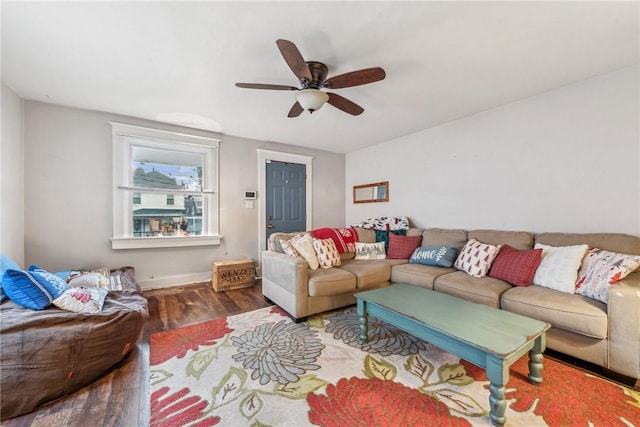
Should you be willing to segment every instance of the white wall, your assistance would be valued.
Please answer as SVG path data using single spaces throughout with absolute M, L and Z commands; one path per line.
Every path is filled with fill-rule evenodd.
M 349 154 L 346 158 L 346 218 L 348 224 L 379 216 L 408 216 L 418 227 L 430 227 L 575 232 L 616 232 L 640 235 L 640 154 L 639 67 L 635 66 L 568 86 Z M 390 203 L 353 204 L 350 189 L 354 185 L 390 180 Z
M 24 185 L 23 181 L 24 171 L 24 163 L 23 102 L 9 87 L 2 83 L 1 88 L 1 122 L 2 126 L 0 152 L 0 252 L 14 260 L 19 265 L 24 266 L 25 257 L 24 242 Z
M 345 225 L 344 155 L 229 136 L 221 136 L 220 154 L 220 230 L 223 239 L 221 246 L 134 250 L 111 250 L 110 243 L 112 228 L 111 187 L 112 145 L 110 120 L 212 136 L 207 132 L 197 131 L 99 112 L 75 109 L 28 101 L 25 105 L 25 243 L 27 264 L 35 263 L 53 271 L 69 268 L 134 266 L 139 280 L 146 289 L 210 278 L 212 263 L 217 260 L 245 257 L 259 259 L 258 242 L 258 200 L 252 209 L 245 208 L 244 190 L 258 190 L 258 148 L 313 156 L 313 227 Z

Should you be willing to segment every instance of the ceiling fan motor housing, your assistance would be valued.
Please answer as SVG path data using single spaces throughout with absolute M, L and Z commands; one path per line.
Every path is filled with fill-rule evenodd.
M 313 61 L 307 61 L 306 63 L 310 71 L 312 78 L 310 82 L 305 79 L 299 79 L 303 89 L 318 89 L 322 88 L 328 74 L 328 67 L 324 64 L 319 62 Z

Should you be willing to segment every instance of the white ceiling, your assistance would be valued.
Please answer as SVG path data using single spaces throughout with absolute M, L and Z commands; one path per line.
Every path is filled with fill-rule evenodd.
M 349 152 L 638 63 L 639 59 L 639 2 L 188 2 L 2 2 L 2 80 L 22 98 L 155 120 L 159 114 L 174 112 L 194 114 L 215 120 L 226 134 L 317 148 L 340 153 Z M 305 59 L 325 62 L 331 76 L 377 65 L 385 69 L 387 76 L 382 82 L 334 91 L 364 107 L 364 114 L 353 117 L 326 104 L 320 111 L 291 119 L 286 116 L 294 101 L 294 92 L 240 89 L 234 86 L 235 81 L 299 86 L 274 42 L 281 37 L 295 43 Z

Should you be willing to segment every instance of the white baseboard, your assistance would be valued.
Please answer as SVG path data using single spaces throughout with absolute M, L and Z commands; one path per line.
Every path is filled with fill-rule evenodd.
M 171 287 L 211 281 L 212 275 L 212 271 L 196 273 L 159 277 L 145 280 L 137 280 L 143 290 L 162 289 Z M 261 278 L 261 269 L 257 267 L 256 272 L 257 279 Z
M 170 287 L 210 281 L 211 279 L 211 271 L 205 272 L 160 277 L 144 280 L 137 280 L 143 290 L 161 289 Z

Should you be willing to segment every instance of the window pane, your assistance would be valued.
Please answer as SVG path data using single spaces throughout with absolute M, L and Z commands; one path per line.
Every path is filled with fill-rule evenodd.
M 199 191 L 203 190 L 203 172 L 205 157 L 204 153 L 197 153 L 132 145 L 132 183 L 133 187 L 164 189 L 177 189 Z
M 169 194 L 158 193 L 140 193 L 140 203 L 133 206 L 133 223 L 134 237 L 175 236 L 195 236 L 202 235 L 202 209 L 204 198 L 209 196 L 199 195 Z M 169 203 L 170 199 L 174 203 Z

